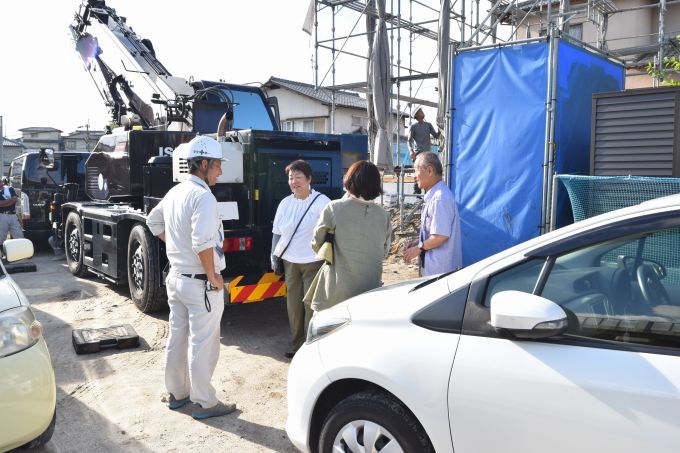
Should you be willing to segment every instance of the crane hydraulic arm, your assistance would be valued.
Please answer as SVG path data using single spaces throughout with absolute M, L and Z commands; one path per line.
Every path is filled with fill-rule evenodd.
M 157 58 L 150 40 L 140 38 L 126 22 L 126 18 L 118 15 L 114 9 L 106 5 L 105 0 L 85 0 L 75 15 L 74 22 L 70 27 L 77 49 L 106 104 L 110 109 L 113 122 L 121 126 L 128 120 L 141 125 L 145 128 L 164 128 L 175 121 L 181 129 L 191 129 L 191 109 L 189 104 L 196 95 L 196 91 L 186 79 L 172 76 Z

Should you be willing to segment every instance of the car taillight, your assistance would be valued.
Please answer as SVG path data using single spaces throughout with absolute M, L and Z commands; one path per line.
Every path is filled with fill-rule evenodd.
M 25 220 L 30 219 L 30 200 L 28 196 L 25 192 L 21 192 L 21 202 L 22 218 Z
M 252 249 L 252 237 L 229 237 L 224 239 L 223 246 L 223 251 L 228 252 L 247 251 Z

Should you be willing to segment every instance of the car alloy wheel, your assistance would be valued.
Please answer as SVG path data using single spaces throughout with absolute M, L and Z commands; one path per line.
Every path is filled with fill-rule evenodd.
M 404 453 L 404 450 L 394 436 L 385 428 L 374 422 L 366 420 L 357 420 L 346 424 L 339 430 L 333 444 L 333 452 L 353 453 L 374 452 Z

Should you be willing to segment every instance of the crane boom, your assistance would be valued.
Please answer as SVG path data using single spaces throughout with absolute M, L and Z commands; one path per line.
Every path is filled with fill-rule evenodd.
M 112 121 L 117 124 L 123 124 L 126 117 L 130 118 L 130 113 L 135 114 L 135 120 L 146 128 L 163 128 L 174 121 L 191 126 L 190 110 L 185 105 L 196 94 L 195 90 L 186 79 L 173 76 L 157 58 L 150 40 L 139 37 L 126 22 L 126 18 L 119 15 L 102 0 L 85 0 L 75 15 L 74 22 L 70 27 L 77 49 L 111 112 Z

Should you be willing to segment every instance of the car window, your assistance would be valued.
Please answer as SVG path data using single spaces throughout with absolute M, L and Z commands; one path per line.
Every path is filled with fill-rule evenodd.
M 568 334 L 616 342 L 677 347 L 680 343 L 680 229 L 672 228 L 628 238 L 623 238 L 596 244 L 558 257 L 548 277 L 541 295 L 563 307 L 569 318 Z
M 489 308 L 491 297 L 495 294 L 501 291 L 513 290 L 532 293 L 535 287 L 541 270 L 545 262 L 545 259 L 532 259 L 500 272 L 490 278 L 486 289 L 484 305 Z
M 21 189 L 22 185 L 22 181 L 23 165 L 25 157 L 14 159 L 11 163 L 9 178 L 11 186 L 17 189 Z

